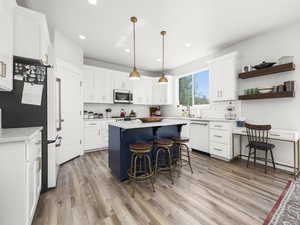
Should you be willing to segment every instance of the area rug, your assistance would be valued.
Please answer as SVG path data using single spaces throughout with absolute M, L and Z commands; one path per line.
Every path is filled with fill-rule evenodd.
M 298 181 L 289 181 L 284 190 L 275 204 L 273 208 L 266 218 L 263 224 L 264 225 L 300 225 L 300 182 Z

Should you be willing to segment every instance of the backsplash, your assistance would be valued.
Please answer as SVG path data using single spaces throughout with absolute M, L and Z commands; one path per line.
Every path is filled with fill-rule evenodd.
M 84 110 L 87 111 L 92 111 L 96 113 L 103 113 L 104 117 L 106 116 L 105 111 L 105 109 L 110 108 L 112 109 L 111 116 L 119 116 L 120 114 L 120 110 L 123 109 L 126 111 L 126 115 L 129 115 L 130 111 L 133 110 L 136 112 L 138 118 L 139 117 L 148 117 L 149 115 L 149 108 L 150 106 L 143 105 L 123 104 L 84 104 Z
M 218 118 L 223 119 L 225 118 L 226 108 L 228 106 L 231 104 L 234 108 L 234 113 L 236 114 L 236 118 L 238 119 L 242 119 L 241 116 L 242 116 L 241 103 L 240 101 L 227 101 L 225 102 L 216 103 L 212 103 L 209 105 L 200 107 L 202 106 L 191 107 L 191 115 L 192 113 L 195 117 L 212 118 Z M 168 117 L 174 117 L 181 116 L 182 114 L 182 109 L 186 110 L 186 107 L 182 106 L 178 107 L 173 105 L 171 106 L 162 106 L 161 111 L 162 111 L 162 115 Z

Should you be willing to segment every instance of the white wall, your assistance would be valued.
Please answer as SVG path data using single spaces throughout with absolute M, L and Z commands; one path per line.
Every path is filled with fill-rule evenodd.
M 56 58 L 58 58 L 68 63 L 81 68 L 83 64 L 83 51 L 80 46 L 75 43 L 75 42 L 68 38 L 61 32 L 57 30 L 55 30 L 54 37 L 54 42 L 55 54 Z
M 125 104 L 84 104 L 84 110 L 88 111 L 92 111 L 96 113 L 103 113 L 104 117 L 106 116 L 105 111 L 105 109 L 110 108 L 112 109 L 112 111 L 111 115 L 114 116 L 118 116 L 120 115 L 120 111 L 122 108 L 126 111 L 126 115 L 129 115 L 130 111 L 133 110 L 137 113 L 137 117 L 145 117 L 149 116 L 149 108 L 150 106 L 141 105 Z
M 125 72 L 126 72 L 130 73 L 132 70 L 132 68 L 121 65 L 110 63 L 99 60 L 97 60 L 89 58 L 84 58 L 84 64 L 86 65 L 98 67 L 114 70 Z M 141 74 L 145 76 L 157 76 L 159 75 L 153 72 L 139 69 L 138 69 Z
M 294 62 L 299 68 L 300 64 L 300 22 L 260 35 L 256 37 L 236 44 L 219 52 L 214 56 L 209 56 L 195 61 L 168 72 L 171 74 L 178 75 L 193 72 L 207 66 L 206 61 L 218 55 L 222 55 L 231 52 L 236 51 L 240 52 L 239 63 L 241 69 L 243 65 L 251 64 L 254 65 L 259 63 L 264 60 L 267 61 L 275 61 L 282 56 L 295 56 Z M 240 95 L 244 89 L 258 87 L 277 85 L 288 80 L 296 80 L 296 98 L 269 99 L 261 100 L 242 101 L 242 115 L 250 122 L 262 124 L 272 124 L 272 128 L 292 129 L 300 132 L 300 98 L 299 87 L 300 79 L 299 72 L 296 67 L 296 71 L 244 80 L 238 80 L 238 91 Z M 283 144 L 275 142 L 277 147 L 274 152 L 276 161 L 292 165 L 293 159 L 292 144 Z

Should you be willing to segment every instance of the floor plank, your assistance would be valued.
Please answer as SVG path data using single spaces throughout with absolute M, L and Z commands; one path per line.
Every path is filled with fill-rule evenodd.
M 197 153 L 192 153 L 192 163 L 195 174 L 191 174 L 188 167 L 184 167 L 180 173 L 174 173 L 175 185 L 171 185 L 170 179 L 162 173 L 155 182 L 156 193 L 152 192 L 150 183 L 142 183 L 137 185 L 135 198 L 131 197 L 131 185 L 127 182 L 121 183 L 111 176 L 107 161 L 108 155 L 106 151 L 99 151 L 86 154 L 67 163 L 61 167 L 58 179 L 57 188 L 41 195 L 34 220 L 33 225 L 165 225 L 221 225 L 257 225 L 261 224 L 279 196 L 287 183 L 292 177 L 284 172 L 270 170 L 265 175 L 262 167 L 253 167 L 247 168 L 244 161 L 225 162 Z

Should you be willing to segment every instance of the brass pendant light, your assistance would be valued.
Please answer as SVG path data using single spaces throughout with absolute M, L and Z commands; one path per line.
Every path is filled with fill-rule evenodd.
M 165 55 L 164 50 L 164 38 L 166 34 L 166 31 L 161 31 L 162 39 L 162 76 L 160 77 L 158 82 L 160 83 L 158 84 L 164 84 L 168 83 L 168 79 L 165 77 L 164 64 L 164 53 Z
M 133 80 L 137 80 L 140 79 L 140 74 L 137 70 L 136 65 L 136 51 L 135 47 L 136 49 L 135 43 L 136 39 L 135 41 L 135 23 L 137 22 L 137 18 L 135 17 L 131 17 L 130 19 L 133 24 L 133 33 L 134 49 L 134 64 L 133 71 L 129 74 L 129 78 Z

